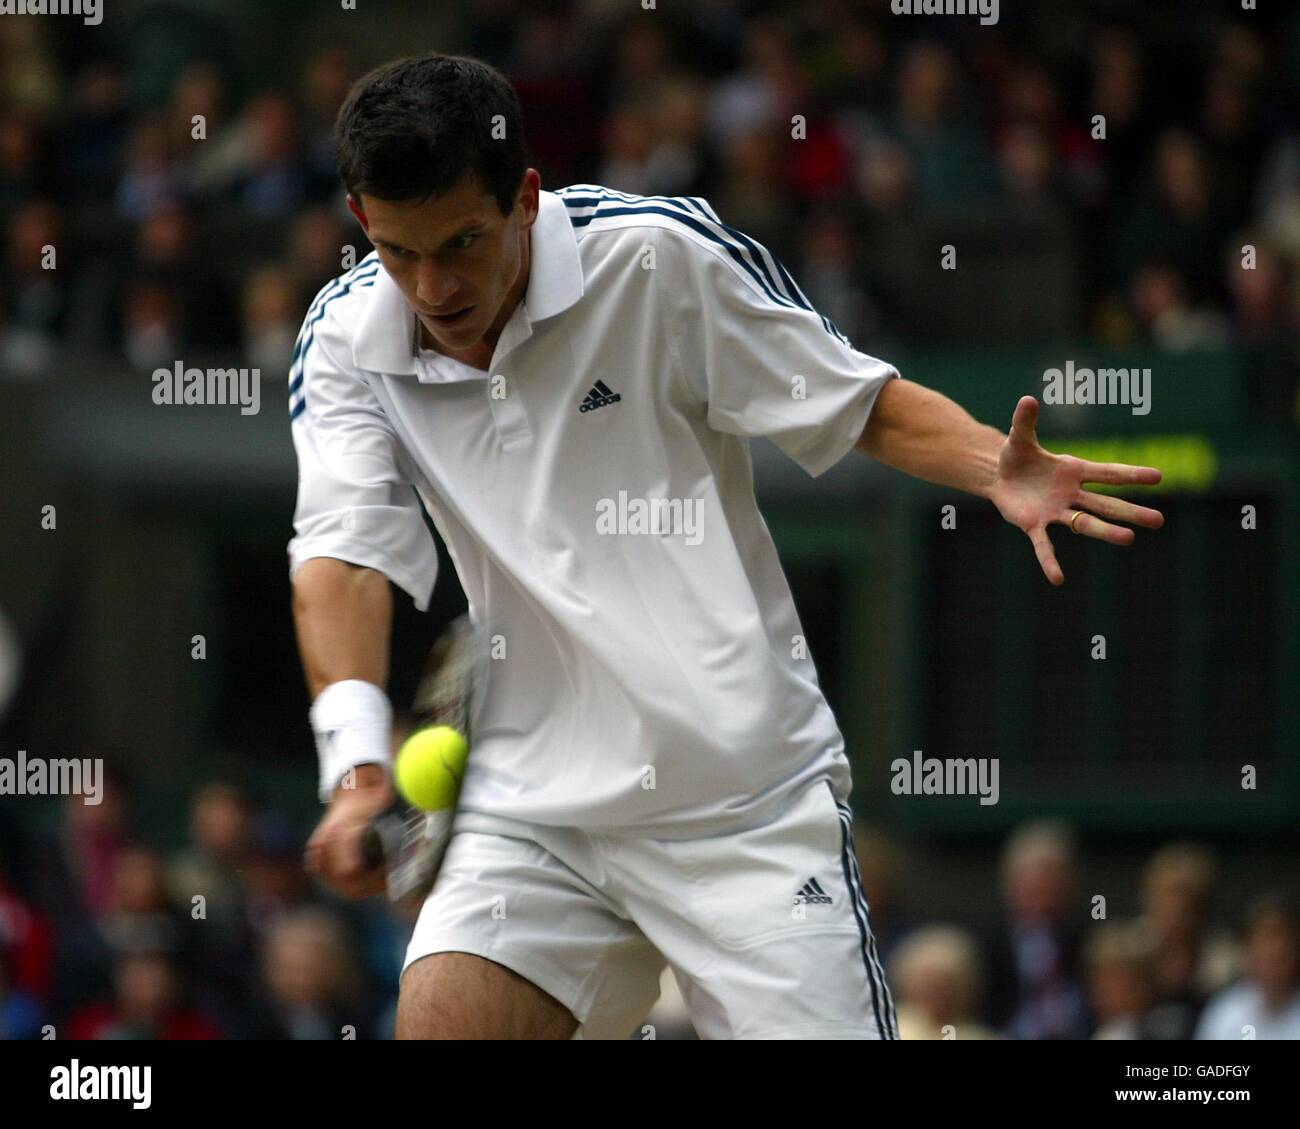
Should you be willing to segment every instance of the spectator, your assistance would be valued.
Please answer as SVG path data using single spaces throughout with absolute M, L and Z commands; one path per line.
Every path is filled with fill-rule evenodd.
M 158 208 L 140 224 L 136 232 L 129 285 L 133 283 L 156 285 L 167 292 L 169 303 L 179 320 L 178 335 L 183 348 L 220 349 L 238 341 L 238 320 L 221 266 L 200 244 L 194 213 L 179 202 L 169 201 Z
M 0 992 L 0 996 L 30 1000 L 34 1006 L 48 997 L 50 991 L 53 955 L 49 926 L 44 914 L 9 885 L 4 874 L 0 871 L 0 976 L 5 990 Z
M 1232 301 L 1232 335 L 1244 360 L 1243 370 L 1249 418 L 1256 427 L 1284 428 L 1300 395 L 1300 287 L 1295 286 L 1295 259 L 1285 260 L 1281 251 L 1270 244 L 1269 237 L 1258 233 L 1243 233 L 1225 255 L 1227 285 Z M 1254 264 L 1247 266 L 1243 247 L 1253 248 Z
M 51 186 L 45 167 L 44 148 L 39 121 L 32 114 L 10 113 L 0 117 L 0 211 L 8 212 L 47 192 Z
M 1300 1040 L 1300 924 L 1293 906 L 1278 896 L 1268 896 L 1257 902 L 1248 915 L 1244 940 L 1245 979 L 1241 984 L 1223 990 L 1210 1001 L 1196 1029 L 1196 1038 L 1201 1040 L 1246 1038 Z
M 264 1036 L 297 1040 L 326 1040 L 343 1038 L 349 1026 L 356 1038 L 370 1035 L 370 1023 L 360 1004 L 361 998 L 355 973 L 355 957 L 345 931 L 336 917 L 321 910 L 304 910 L 289 915 L 272 927 L 267 939 L 263 967 L 272 1013 Z
M 40 374 L 50 367 L 58 352 L 60 339 L 65 329 L 72 300 L 71 283 L 77 269 L 63 240 L 63 215 L 61 209 L 49 200 L 34 200 L 13 212 L 6 234 L 4 305 L 5 334 L 3 347 L 6 366 L 21 375 Z
M 323 187 L 313 178 L 299 130 L 298 110 L 287 97 L 274 93 L 265 93 L 255 97 L 243 111 L 247 129 L 242 133 L 243 147 L 227 190 L 227 197 L 245 215 L 254 219 L 285 220 L 301 207 L 324 197 Z
M 756 129 L 730 136 L 722 156 L 719 186 L 710 201 L 723 221 L 761 243 L 783 260 L 793 259 L 796 248 L 788 219 L 793 206 L 791 196 L 783 187 L 781 164 L 783 148 L 788 143 L 785 136 L 769 128 Z
M 648 164 L 654 145 L 654 133 L 648 107 L 628 104 L 614 109 L 606 116 L 604 134 L 604 159 L 599 174 L 600 183 L 619 191 L 646 195 L 649 191 Z
M 1112 250 L 1113 264 L 1120 278 L 1129 278 L 1142 264 L 1157 260 L 1173 263 L 1192 284 L 1191 301 L 1216 300 L 1220 297 L 1219 274 L 1220 254 L 1229 230 L 1224 213 L 1214 195 L 1207 172 L 1203 146 L 1196 137 L 1182 130 L 1166 130 L 1157 141 L 1151 182 L 1117 227 Z
M 815 309 L 827 318 L 863 352 L 871 352 L 871 342 L 879 346 L 881 334 L 887 332 L 884 290 L 863 260 L 853 237 L 858 214 L 846 207 L 824 204 L 812 212 L 804 227 L 798 281 Z
M 918 930 L 899 943 L 890 966 L 889 978 L 896 996 L 899 1034 L 903 1040 L 924 1039 L 979 1040 L 997 1038 L 997 1034 L 980 1024 L 976 1018 L 982 984 L 979 955 L 974 941 L 963 929 L 947 926 L 933 926 Z
M 724 152 L 732 142 L 745 135 L 767 132 L 789 122 L 789 114 L 797 113 L 798 93 L 803 87 L 789 53 L 788 31 L 779 20 L 767 18 L 753 21 L 744 32 L 743 65 L 738 71 L 719 82 L 712 92 L 708 117 L 708 133 L 711 145 Z
M 243 307 L 243 357 L 247 363 L 260 369 L 264 380 L 287 377 L 295 342 L 301 323 L 302 311 L 295 279 L 290 271 L 277 265 L 268 265 L 257 270 L 248 280 L 245 287 Z
M 956 112 L 957 65 L 948 49 L 934 43 L 921 43 L 909 49 L 900 67 L 893 120 L 894 133 L 908 155 L 918 203 L 922 210 L 933 215 L 947 215 L 989 203 L 997 192 L 995 167 L 978 134 Z
M 317 903 L 318 898 L 308 880 L 302 864 L 302 841 L 293 833 L 284 815 L 271 811 L 259 814 L 253 825 L 251 849 L 242 873 L 246 911 L 251 928 L 260 945 L 281 919 Z
M 115 206 L 119 217 L 138 222 L 144 220 L 158 208 L 179 198 L 184 188 L 182 174 L 174 159 L 173 145 L 165 121 L 160 115 L 155 114 L 140 118 L 131 129 L 127 145 L 126 166 L 117 185 L 115 196 Z
M 126 79 L 119 65 L 113 60 L 103 59 L 89 63 L 76 77 L 72 96 L 73 102 L 63 133 L 63 150 L 70 196 L 87 203 L 111 199 L 116 176 L 120 170 L 131 121 L 126 95 Z
M 1072 907 L 1076 893 L 1076 864 L 1073 837 L 1065 827 L 1049 823 L 1027 824 L 1015 832 L 1004 848 L 1002 874 L 1006 921 L 989 943 L 991 977 L 988 1016 L 992 1025 L 1017 1039 L 1081 1038 L 1087 1031 L 1079 969 L 1080 927 Z
M 248 1014 L 254 1001 L 255 940 L 248 916 L 248 904 L 243 879 L 252 851 L 252 817 L 248 798 L 239 787 L 224 781 L 210 781 L 196 792 L 190 808 L 190 845 L 173 860 L 168 870 L 168 890 L 175 904 L 187 910 L 193 920 L 190 931 L 196 1002 L 232 1037 L 247 1037 L 253 1033 Z
M 114 968 L 114 997 L 112 1003 L 91 1005 L 74 1014 L 68 1022 L 66 1037 L 75 1040 L 121 1040 L 125 1039 L 204 1040 L 221 1038 L 221 1033 L 209 1018 L 185 1004 L 183 984 L 172 958 L 164 952 L 146 950 L 138 952 L 125 952 L 117 958 Z
M 898 216 L 906 211 L 912 199 L 912 165 L 905 149 L 894 141 L 881 140 L 868 146 L 859 164 L 857 178 L 857 191 L 868 210 L 874 216 L 887 220 Z
M 1268 138 L 1263 117 L 1251 79 L 1234 64 L 1224 61 L 1215 65 L 1205 84 L 1202 111 L 1202 132 L 1207 142 L 1207 155 L 1216 192 L 1235 223 L 1245 217 L 1251 187 L 1256 181 L 1267 152 Z
M 610 72 L 607 97 L 610 105 L 637 105 L 648 108 L 660 105 L 673 79 L 672 49 L 669 37 L 662 21 L 647 21 L 634 17 L 625 21 L 614 34 L 613 63 Z
M 542 175 L 543 187 L 590 181 L 596 173 L 593 155 L 599 151 L 600 113 L 606 87 L 596 83 L 592 55 L 596 46 L 584 25 L 581 12 L 576 8 L 566 12 L 551 9 L 531 10 L 518 18 L 514 43 L 504 62 L 515 87 L 532 151 Z
M 1090 119 L 1100 117 L 1104 126 L 1104 143 L 1096 150 L 1104 160 L 1111 196 L 1120 201 L 1130 195 L 1150 148 L 1152 104 L 1146 91 L 1146 60 L 1134 33 L 1126 29 L 1114 27 L 1102 29 L 1095 38 L 1092 49 L 1091 87 L 1087 101 L 1087 114 Z
M 1142 880 L 1141 902 L 1143 919 L 1156 945 L 1154 960 L 1155 1011 L 1152 1020 L 1167 1038 L 1189 1038 L 1202 1005 L 1209 994 L 1224 985 L 1235 974 L 1236 954 L 1229 938 L 1213 930 L 1208 918 L 1217 871 L 1213 856 L 1203 848 L 1188 844 L 1171 844 L 1155 854 L 1148 862 Z
M 322 287 L 348 266 L 344 261 L 344 246 L 352 246 L 354 254 L 351 265 L 361 260 L 371 250 L 360 230 L 344 228 L 336 210 L 319 205 L 300 213 L 294 222 L 290 234 L 286 266 L 294 273 L 299 296 L 298 310 L 305 310 Z
M 0 945 L 0 1041 L 26 1040 L 35 1038 L 40 1032 L 43 1019 L 42 1005 L 34 994 L 15 983 L 11 971 L 9 953 Z
M 232 117 L 226 78 L 220 68 L 208 61 L 199 60 L 190 64 L 179 73 L 172 88 L 169 111 L 172 133 L 180 152 L 184 154 L 185 174 L 190 188 L 196 197 L 205 200 L 216 199 L 233 184 L 253 143 L 251 137 L 253 128 L 250 120 Z M 196 118 L 202 119 L 201 137 L 195 138 Z
M 1150 1023 L 1148 1014 L 1154 1001 L 1155 940 L 1138 921 L 1099 925 L 1089 937 L 1085 947 L 1089 1002 L 1096 1028 L 1091 1038 L 1099 1040 L 1137 1040 L 1163 1037 Z
M 1154 262 L 1140 268 L 1133 278 L 1131 286 L 1131 303 L 1138 324 L 1148 343 L 1162 350 L 1175 353 L 1221 348 L 1228 342 L 1228 328 L 1224 318 L 1209 308 L 1193 308 L 1184 273 L 1174 264 Z
M 175 951 L 182 945 L 180 918 L 167 893 L 162 858 L 153 851 L 133 846 L 122 849 L 115 860 L 110 901 L 99 921 L 100 927 L 111 948 L 117 951 Z
M 208 911 L 233 911 L 240 902 L 239 872 L 245 864 L 249 848 L 251 814 L 247 798 L 237 786 L 223 781 L 212 781 L 198 789 L 192 801 L 189 824 L 190 846 L 172 861 L 167 873 L 169 893 L 178 905 L 189 905 L 193 896 L 202 894 Z
M 168 367 L 184 354 L 187 344 L 179 296 L 162 279 L 141 277 L 129 285 L 125 298 L 123 336 L 121 351 L 130 366 L 138 370 L 149 371 L 159 367 Z
M 303 68 L 301 92 L 303 111 L 302 128 L 304 160 L 313 198 L 323 198 L 333 194 L 337 188 L 333 133 L 334 120 L 356 75 L 356 69 L 347 50 L 339 46 L 328 46 L 309 54 Z
M 1261 233 L 1243 233 L 1239 241 L 1235 238 L 1225 257 L 1227 286 L 1232 298 L 1232 318 L 1235 339 L 1245 346 L 1266 345 L 1288 340 L 1297 329 L 1291 310 L 1292 270 Z M 1244 260 L 1243 247 L 1253 247 L 1253 261 L 1248 267 Z
M 998 159 L 1003 191 L 1011 207 L 1019 211 L 1056 211 L 1055 156 L 1042 129 L 1032 124 L 1018 123 L 1007 127 L 1000 138 L 998 146 Z

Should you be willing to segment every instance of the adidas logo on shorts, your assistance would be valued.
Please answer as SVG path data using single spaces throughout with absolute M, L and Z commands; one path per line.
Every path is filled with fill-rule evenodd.
M 815 878 L 811 878 L 794 897 L 793 904 L 823 904 L 828 905 L 832 904 L 832 898 L 828 896 Z
M 579 412 L 584 413 L 621 401 L 621 395 L 612 391 L 604 382 L 598 380 L 588 393 L 584 400 L 579 406 Z

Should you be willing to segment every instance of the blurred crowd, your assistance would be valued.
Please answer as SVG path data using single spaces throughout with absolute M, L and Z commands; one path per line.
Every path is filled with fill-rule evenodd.
M 299 1039 L 388 1038 L 392 1033 L 398 976 L 411 922 L 379 900 L 353 904 L 335 899 L 308 879 L 301 864 L 302 836 L 280 811 L 257 804 L 242 788 L 221 779 L 196 788 L 188 813 L 188 841 L 181 851 L 163 851 L 132 831 L 130 787 L 110 773 L 101 805 L 66 798 L 55 833 L 44 836 L 0 818 L 0 1039 L 64 1038 Z M 1300 922 L 1289 892 L 1251 890 L 1239 920 L 1225 921 L 1219 908 L 1224 891 L 1213 852 L 1201 845 L 1177 842 L 1158 848 L 1145 863 L 1135 887 L 1089 892 L 1074 835 L 1064 826 L 1048 822 L 1021 826 L 1003 844 L 999 920 L 987 928 L 917 916 L 904 850 L 879 829 L 858 828 L 857 849 L 875 933 L 905 1039 L 1300 1039 Z M 680 996 L 667 974 L 664 998 L 648 1018 L 659 1038 L 693 1038 Z
M 338 902 L 310 882 L 302 866 L 303 834 L 279 811 L 254 806 L 245 790 L 224 780 L 197 788 L 189 812 L 187 847 L 177 852 L 162 851 L 134 833 L 130 786 L 118 775 L 108 774 L 102 803 L 86 805 L 79 796 L 66 797 L 56 831 L 47 835 L 0 820 L 0 1039 L 48 1037 L 87 1039 L 317 1039 L 370 1038 L 391 1035 L 397 978 L 408 926 L 376 903 Z
M 544 187 L 595 181 L 631 193 L 705 195 L 727 222 L 766 243 L 788 264 L 812 300 L 862 349 L 882 355 L 944 339 L 1071 338 L 1183 351 L 1236 345 L 1249 357 L 1254 411 L 1294 419 L 1300 312 L 1299 14 L 1228 21 L 1206 5 L 1195 20 L 1162 18 L 1162 3 L 1119 17 L 1111 5 L 1048 2 L 984 28 L 974 20 L 893 18 L 885 0 L 820 0 L 795 6 L 716 0 L 671 12 L 592 1 L 466 0 L 449 6 L 435 49 L 473 53 L 499 66 L 515 81 Z M 160 55 L 69 54 L 32 24 L 9 20 L 0 30 L 0 210 L 5 219 L 0 294 L 0 373 L 49 373 L 65 347 L 104 351 L 140 370 L 201 350 L 238 350 L 267 377 L 284 373 L 304 309 L 317 288 L 344 269 L 344 245 L 370 249 L 344 209 L 332 159 L 331 122 L 352 80 L 379 60 L 366 55 L 367 19 L 354 19 L 348 41 L 287 54 L 277 75 L 242 93 L 191 33 Z M 959 255 L 950 280 L 941 278 L 940 247 L 951 242 Z M 172 26 L 184 29 L 185 4 L 171 6 Z
M 983 934 L 949 923 L 909 925 L 895 913 L 899 873 L 887 840 L 873 834 L 859 841 L 868 895 L 889 972 L 903 1038 L 1122 1039 L 1300 1039 L 1300 919 L 1289 888 L 1270 889 L 1264 882 L 1252 893 L 1242 918 L 1230 929 L 1216 906 L 1222 888 L 1214 853 L 1204 846 L 1179 841 L 1160 847 L 1144 864 L 1136 890 L 1089 891 L 1083 882 L 1084 863 L 1069 827 L 1043 821 L 1018 828 L 1003 846 L 1001 872 L 1001 922 Z M 1132 917 L 1119 917 L 1112 903 L 1137 905 Z

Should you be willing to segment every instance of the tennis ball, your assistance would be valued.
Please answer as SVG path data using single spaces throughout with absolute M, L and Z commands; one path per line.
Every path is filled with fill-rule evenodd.
M 415 808 L 426 811 L 437 811 L 454 806 L 464 772 L 468 751 L 466 739 L 460 732 L 448 726 L 438 725 L 418 730 L 405 741 L 398 752 L 394 767 L 394 777 L 399 792 Z

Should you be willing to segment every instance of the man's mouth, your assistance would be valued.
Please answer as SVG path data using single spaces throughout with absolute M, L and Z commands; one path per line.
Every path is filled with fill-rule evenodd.
M 451 326 L 457 324 L 469 314 L 475 308 L 472 306 L 467 306 L 460 310 L 446 315 L 429 315 L 434 322 L 441 326 Z

